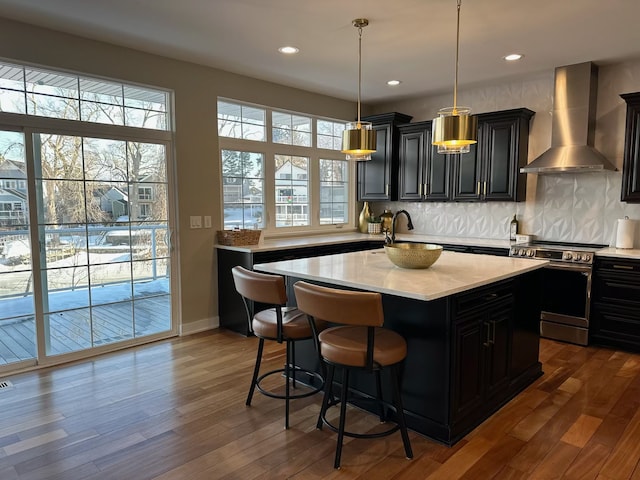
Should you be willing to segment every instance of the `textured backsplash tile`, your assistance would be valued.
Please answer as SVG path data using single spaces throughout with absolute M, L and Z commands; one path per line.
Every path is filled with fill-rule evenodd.
M 371 203 L 374 213 L 379 214 L 386 208 L 396 211 L 403 208 L 411 214 L 416 233 L 479 238 L 509 239 L 509 223 L 515 213 L 520 223 L 520 232 L 534 235 L 539 239 L 554 241 L 609 244 L 616 229 L 618 219 L 626 216 L 640 220 L 640 205 L 620 203 L 621 172 L 539 175 L 535 199 L 520 203 L 506 202 L 459 203 L 453 202 L 403 202 Z M 401 219 L 398 225 L 398 231 L 406 231 L 406 223 Z

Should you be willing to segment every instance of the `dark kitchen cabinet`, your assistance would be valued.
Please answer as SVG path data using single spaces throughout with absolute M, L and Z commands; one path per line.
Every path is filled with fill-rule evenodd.
M 625 138 L 623 163 L 621 201 L 632 203 L 640 203 L 640 92 L 636 93 L 624 94 L 620 95 L 627 103 L 625 130 Z
M 357 189 L 359 201 L 389 201 L 398 199 L 399 137 L 399 125 L 409 122 L 413 117 L 395 112 L 370 116 L 362 118 L 363 121 L 371 122 L 376 132 L 377 142 L 376 151 L 371 156 L 371 160 L 358 162 L 357 169 Z
M 402 201 L 447 201 L 450 197 L 450 160 L 447 155 L 437 154 L 437 147 L 431 146 L 432 130 L 432 121 L 424 121 L 399 126 L 400 135 L 399 168 L 399 190 L 398 199 Z
M 636 260 L 607 257 L 596 257 L 593 275 L 590 332 L 590 343 L 634 351 L 640 351 L 640 261 Z
M 497 287 L 483 288 L 458 296 L 454 304 L 453 343 L 453 382 L 452 415 L 458 421 L 464 421 L 469 417 L 473 417 L 500 398 L 504 397 L 503 393 L 509 388 L 511 372 L 510 368 L 511 330 L 514 307 L 512 284 L 507 282 Z
M 472 145 L 470 153 L 450 156 L 453 164 L 452 200 L 461 201 L 520 201 L 525 199 L 526 187 L 526 175 L 518 172 L 527 162 L 529 123 L 535 112 L 525 108 L 478 114 L 478 144 Z
M 218 311 L 221 327 L 228 329 L 246 336 L 249 335 L 247 315 L 242 299 L 235 289 L 231 270 L 234 266 L 239 265 L 251 270 L 255 264 L 342 253 L 382 248 L 382 237 L 380 241 L 361 241 L 349 243 L 330 244 L 273 251 L 259 251 L 255 252 L 217 248 L 218 286 Z M 251 315 L 253 315 L 254 305 L 250 302 Z

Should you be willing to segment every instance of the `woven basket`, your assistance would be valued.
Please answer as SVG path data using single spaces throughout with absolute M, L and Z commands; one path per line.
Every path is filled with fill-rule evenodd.
M 254 245 L 259 243 L 262 230 L 246 229 L 241 229 L 239 230 L 227 230 L 217 231 L 217 240 L 220 245 L 230 246 L 249 245 Z

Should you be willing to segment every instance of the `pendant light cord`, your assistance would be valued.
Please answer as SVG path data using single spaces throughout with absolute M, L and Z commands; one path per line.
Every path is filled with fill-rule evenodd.
M 460 28 L 460 18 L 461 0 L 457 0 L 457 21 L 456 44 L 455 67 L 454 89 L 453 108 L 453 115 L 457 115 L 457 85 L 458 81 L 459 59 L 459 50 Z
M 358 87 L 357 110 L 357 128 L 360 129 L 361 127 L 361 93 L 362 61 L 361 59 L 362 55 L 362 33 L 363 29 L 362 26 L 358 26 L 359 41 L 358 52 L 358 63 L 359 61 L 358 70 Z

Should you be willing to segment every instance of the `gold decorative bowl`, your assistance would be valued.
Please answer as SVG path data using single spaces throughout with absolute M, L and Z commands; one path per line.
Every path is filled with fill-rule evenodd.
M 443 247 L 440 245 L 420 243 L 405 243 L 401 242 L 383 246 L 388 258 L 397 266 L 402 268 L 417 269 L 424 269 L 428 268 L 436 262 L 442 253 Z

